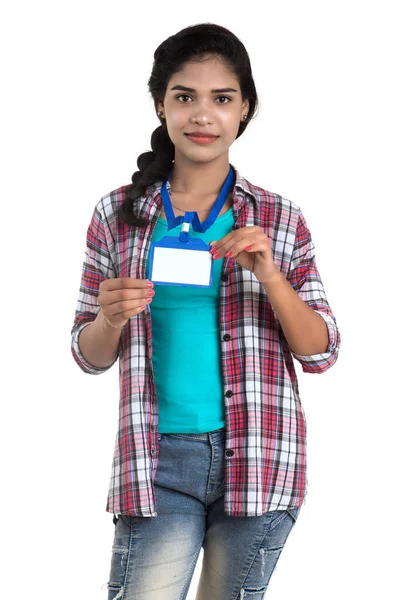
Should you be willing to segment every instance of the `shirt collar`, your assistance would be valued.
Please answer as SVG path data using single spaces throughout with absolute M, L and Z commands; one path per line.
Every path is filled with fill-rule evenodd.
M 236 175 L 233 191 L 234 207 L 238 210 L 246 203 L 253 199 L 257 207 L 259 202 L 259 194 L 257 188 L 241 175 L 236 167 L 231 163 L 230 163 L 234 170 Z M 157 181 L 147 187 L 144 195 L 147 200 L 149 196 L 155 200 L 158 199 L 161 203 L 161 190 L 163 182 L 161 181 Z M 170 192 L 171 188 L 169 181 L 167 181 L 167 190 Z

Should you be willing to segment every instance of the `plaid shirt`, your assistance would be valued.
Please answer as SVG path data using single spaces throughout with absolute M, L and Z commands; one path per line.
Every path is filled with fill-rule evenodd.
M 236 174 L 233 196 L 234 229 L 257 225 L 267 234 L 275 263 L 302 299 L 322 316 L 327 325 L 329 344 L 326 352 L 307 356 L 294 354 L 289 347 L 275 312 L 262 285 L 251 272 L 243 268 L 233 258 L 224 258 L 220 286 L 220 305 L 219 312 L 221 353 L 226 426 L 224 510 L 228 516 L 259 516 L 268 511 L 302 506 L 307 492 L 306 459 L 306 419 L 300 398 L 293 357 L 299 361 L 304 372 L 323 373 L 336 362 L 340 345 L 340 337 L 335 318 L 329 306 L 315 260 L 314 245 L 301 209 L 291 201 L 249 183 L 234 166 Z M 158 406 L 152 366 L 152 336 L 149 304 L 143 312 L 131 318 L 123 328 L 119 346 L 119 379 L 120 387 L 119 424 L 116 436 L 106 511 L 137 516 L 157 516 L 153 484 L 158 462 Z M 97 300 L 100 283 L 107 278 L 146 278 L 146 266 L 152 234 L 162 207 L 161 181 L 147 187 L 139 202 L 138 214 L 150 220 L 146 228 L 134 228 L 116 218 L 126 192 L 126 185 L 102 197 L 95 207 L 87 232 L 85 254 L 74 322 L 71 332 L 71 351 L 76 362 L 85 373 L 96 375 L 107 371 L 115 363 L 103 368 L 93 366 L 81 354 L 78 342 L 80 332 L 95 319 L 100 309 Z

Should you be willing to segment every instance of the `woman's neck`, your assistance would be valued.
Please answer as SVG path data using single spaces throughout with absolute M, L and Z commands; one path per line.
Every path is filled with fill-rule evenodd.
M 223 155 L 211 163 L 190 163 L 184 162 L 175 158 L 169 182 L 171 186 L 172 193 L 186 195 L 191 197 L 204 198 L 217 196 L 221 189 L 229 173 L 230 167 L 229 161 L 227 156 Z
M 207 198 L 194 198 L 184 194 L 179 194 L 175 197 L 173 193 L 171 195 L 171 200 L 173 211 L 175 216 L 182 216 L 188 211 L 194 211 L 198 213 L 200 221 L 203 222 L 207 219 L 216 200 L 217 194 L 212 195 Z M 226 201 L 220 211 L 219 217 L 231 208 L 233 204 L 233 197 L 232 192 L 230 192 Z M 161 218 L 166 219 L 164 208 L 163 206 L 160 215 Z

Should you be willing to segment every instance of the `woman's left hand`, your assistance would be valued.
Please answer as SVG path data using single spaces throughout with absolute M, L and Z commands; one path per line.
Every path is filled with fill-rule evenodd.
M 259 226 L 250 226 L 234 230 L 219 240 L 214 242 L 210 242 L 213 258 L 217 259 L 225 256 L 234 258 L 243 268 L 247 269 L 253 273 L 261 284 L 275 275 L 279 270 L 274 262 L 270 245 L 268 238 L 264 231 Z

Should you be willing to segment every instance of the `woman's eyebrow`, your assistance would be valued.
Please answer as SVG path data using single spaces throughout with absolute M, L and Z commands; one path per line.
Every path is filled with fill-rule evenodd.
M 194 93 L 197 90 L 181 85 L 177 85 L 173 87 L 172 86 L 171 91 L 177 90 L 180 90 Z M 213 89 L 212 88 L 211 93 L 216 93 L 233 92 L 237 92 L 237 90 L 233 88 L 222 88 L 220 89 Z

